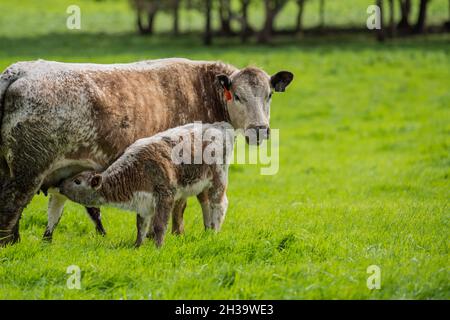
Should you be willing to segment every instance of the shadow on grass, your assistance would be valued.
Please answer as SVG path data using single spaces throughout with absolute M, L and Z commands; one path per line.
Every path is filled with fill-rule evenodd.
M 440 50 L 444 51 L 450 48 L 449 34 L 405 38 L 388 41 L 384 43 L 378 43 L 369 35 L 340 35 L 317 37 L 310 37 L 306 36 L 302 38 L 282 37 L 277 38 L 275 42 L 270 45 L 260 45 L 253 43 L 241 44 L 238 38 L 217 38 L 212 46 L 207 47 L 202 44 L 199 35 L 189 34 L 177 37 L 166 35 L 159 35 L 151 37 L 145 37 L 130 33 L 105 34 L 101 33 L 53 33 L 40 36 L 11 38 L 7 37 L 0 37 L 0 58 L 27 58 L 32 59 L 52 57 L 65 58 L 93 58 L 122 55 L 139 56 L 151 58 L 177 56 L 208 55 L 220 55 L 228 51 L 251 53 L 266 53 L 268 49 L 272 52 L 288 52 L 292 50 L 326 52 L 334 50 L 345 51 L 380 50 L 418 50 L 431 51 Z

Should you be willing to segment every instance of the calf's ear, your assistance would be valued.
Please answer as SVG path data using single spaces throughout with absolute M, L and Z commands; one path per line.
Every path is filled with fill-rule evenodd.
M 272 88 L 277 92 L 284 92 L 286 88 L 290 83 L 293 80 L 294 76 L 291 72 L 287 71 L 281 71 L 272 76 L 270 80 Z
M 216 78 L 217 80 L 224 89 L 229 90 L 230 90 L 231 86 L 231 82 L 230 78 L 227 75 L 223 74 L 219 74 L 221 75 L 217 75 Z
M 101 187 L 102 183 L 102 176 L 100 174 L 96 174 L 91 178 L 90 182 L 90 186 L 94 189 L 97 190 Z

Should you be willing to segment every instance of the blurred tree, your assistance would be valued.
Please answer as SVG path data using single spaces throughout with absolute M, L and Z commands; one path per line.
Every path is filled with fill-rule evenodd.
M 132 7 L 136 10 L 137 24 L 138 29 L 139 33 L 145 35 L 149 35 L 153 34 L 153 28 L 155 15 L 159 8 L 160 1 L 156 0 L 130 0 Z M 147 22 L 146 24 L 142 16 L 147 16 Z
M 449 14 L 448 20 L 444 23 L 444 27 L 448 32 L 450 29 L 450 0 L 448 2 L 448 16 Z
M 139 33 L 145 35 L 149 35 L 153 34 L 154 28 L 154 23 L 156 15 L 159 11 L 163 11 L 167 12 L 173 16 L 173 32 L 175 35 L 179 33 L 179 12 L 181 0 L 163 0 L 165 1 L 157 0 L 131 0 L 130 2 L 132 6 L 136 11 L 137 19 L 137 24 Z M 146 17 L 146 23 L 143 17 Z
M 384 21 L 383 16 L 384 12 L 383 5 L 383 0 L 377 0 L 376 3 L 376 4 L 380 9 L 380 27 L 377 31 L 377 40 L 381 42 L 383 42 L 385 39 L 384 26 Z
M 221 25 L 221 33 L 226 36 L 228 36 L 232 34 L 231 23 L 232 17 L 233 19 L 233 14 L 231 8 L 231 1 L 229 0 L 219 0 L 219 14 Z
M 288 1 L 289 0 L 264 0 L 265 14 L 265 20 L 264 25 L 258 36 L 258 42 L 265 43 L 269 42 L 274 32 L 274 22 L 277 15 Z
M 212 4 L 212 0 L 205 0 L 205 6 L 204 10 L 205 14 L 205 25 L 204 40 L 204 44 L 209 46 L 212 42 L 212 37 L 211 18 Z
M 325 24 L 325 2 L 324 0 L 320 0 L 319 7 L 319 28 L 323 28 Z
M 256 1 L 248 0 L 128 0 L 136 13 L 136 20 L 139 33 L 147 35 L 153 34 L 155 17 L 160 12 L 167 12 L 173 19 L 172 33 L 177 36 L 180 32 L 180 13 L 182 8 L 197 11 L 204 19 L 203 40 L 205 44 L 211 44 L 214 35 L 231 36 L 239 34 L 242 42 L 246 42 L 250 36 L 255 34 L 258 42 L 263 43 L 270 42 L 273 35 L 277 33 L 275 29 L 275 20 L 280 12 L 289 1 L 295 2 L 297 8 L 295 25 L 293 30 L 280 30 L 279 34 L 294 34 L 302 31 L 306 0 L 263 0 L 264 20 L 261 29 L 256 31 L 249 25 L 249 7 Z M 381 9 L 381 29 L 377 30 L 377 39 L 382 42 L 386 36 L 393 36 L 397 34 L 416 33 L 423 33 L 426 28 L 427 7 L 432 0 L 386 0 L 376 0 L 375 2 Z M 326 0 L 318 0 L 319 16 L 319 24 L 317 28 L 321 29 L 325 27 Z M 411 14 L 413 7 L 417 4 L 417 13 L 416 21 L 411 22 Z M 400 11 L 398 24 L 395 18 L 395 8 L 398 4 Z M 450 28 L 450 0 L 449 1 L 449 20 L 444 24 L 444 28 Z M 213 18 L 217 19 L 219 30 L 213 30 Z M 389 16 L 384 13 L 383 5 L 387 5 Z M 240 29 L 233 30 L 235 21 Z M 385 19 L 389 19 L 385 29 Z M 185 15 L 188 20 L 190 15 Z M 240 8 L 236 7 L 240 4 Z
M 389 24 L 389 33 L 391 37 L 395 36 L 396 31 L 395 18 L 395 11 L 394 0 L 389 0 L 390 21 Z
M 399 0 L 400 4 L 400 8 L 401 16 L 400 20 L 398 24 L 398 29 L 405 30 L 410 30 L 411 26 L 410 25 L 409 19 L 411 11 L 411 0 Z
M 423 33 L 425 28 L 426 18 L 427 11 L 427 7 L 430 1 L 428 0 L 420 0 L 418 17 L 414 28 L 414 32 L 417 33 Z
M 172 11 L 173 19 L 173 33 L 174 35 L 178 35 L 179 33 L 179 18 L 180 4 L 181 0 L 169 0 L 168 3 L 169 1 L 170 10 Z
M 242 43 L 247 41 L 248 37 L 252 31 L 249 25 L 248 18 L 248 9 L 251 2 L 250 0 L 241 0 L 241 39 Z
M 296 21 L 296 25 L 295 29 L 296 33 L 298 33 L 302 31 L 302 26 L 304 11 L 304 7 L 306 0 L 297 0 L 298 11 Z

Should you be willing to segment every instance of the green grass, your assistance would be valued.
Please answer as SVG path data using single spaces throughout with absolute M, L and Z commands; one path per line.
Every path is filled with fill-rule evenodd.
M 145 38 L 134 35 L 119 13 L 127 7 L 120 3 L 79 1 L 92 26 L 80 32 L 65 30 L 65 20 L 58 15 L 59 6 L 65 8 L 70 1 L 30 1 L 25 8 L 18 2 L 0 3 L 0 12 L 9 12 L 0 23 L 0 70 L 16 61 L 41 58 L 58 60 L 109 63 L 174 56 L 202 59 L 222 60 L 238 66 L 257 65 L 272 73 L 285 68 L 297 76 L 285 94 L 275 95 L 272 105 L 272 128 L 280 128 L 280 170 L 276 176 L 260 176 L 258 166 L 234 165 L 230 171 L 229 210 L 222 231 L 218 234 L 203 231 L 200 206 L 191 200 L 186 213 L 186 235 L 178 237 L 168 234 L 163 248 L 158 250 L 149 242 L 137 250 L 132 247 L 135 236 L 135 215 L 108 208 L 103 209 L 107 237 L 98 237 L 82 206 L 69 203 L 51 244 L 40 241 L 46 222 L 47 198 L 37 195 L 24 212 L 21 224 L 22 241 L 17 245 L 0 249 L 0 298 L 7 299 L 219 299 L 336 299 L 450 299 L 449 248 L 450 103 L 450 48 L 448 35 L 397 40 L 381 45 L 368 38 L 356 38 L 280 40 L 272 46 L 244 46 L 220 39 L 212 48 L 202 47 L 198 36 L 175 39 L 163 36 Z M 371 290 L 366 288 L 367 268 L 370 264 L 381 267 L 381 290 Z M 68 290 L 66 268 L 75 264 L 82 269 L 81 290 Z M 23 20 L 22 27 L 9 23 Z M 37 9 L 48 15 L 35 15 Z

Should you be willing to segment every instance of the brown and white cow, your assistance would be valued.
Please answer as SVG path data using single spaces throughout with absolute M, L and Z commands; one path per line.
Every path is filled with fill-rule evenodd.
M 225 120 L 238 129 L 258 128 L 262 133 L 257 138 L 257 142 L 269 137 L 269 114 L 272 91 L 283 91 L 293 78 L 292 72 L 282 71 L 272 76 L 257 68 L 238 69 L 230 64 L 173 58 L 125 64 L 78 64 L 43 61 L 21 62 L 11 65 L 0 76 L 0 244 L 19 241 L 19 221 L 23 210 L 37 191 L 51 189 L 63 179 L 88 169 L 99 170 L 107 167 L 134 141 L 177 126 L 196 121 L 211 123 Z M 53 229 L 61 216 L 66 198 L 57 193 L 52 193 L 49 202 L 49 221 L 45 236 L 51 237 Z M 173 217 L 174 232 L 182 232 L 185 202 L 179 201 L 175 207 Z M 90 213 L 96 223 L 98 230 L 103 231 L 98 210 L 90 209 Z

